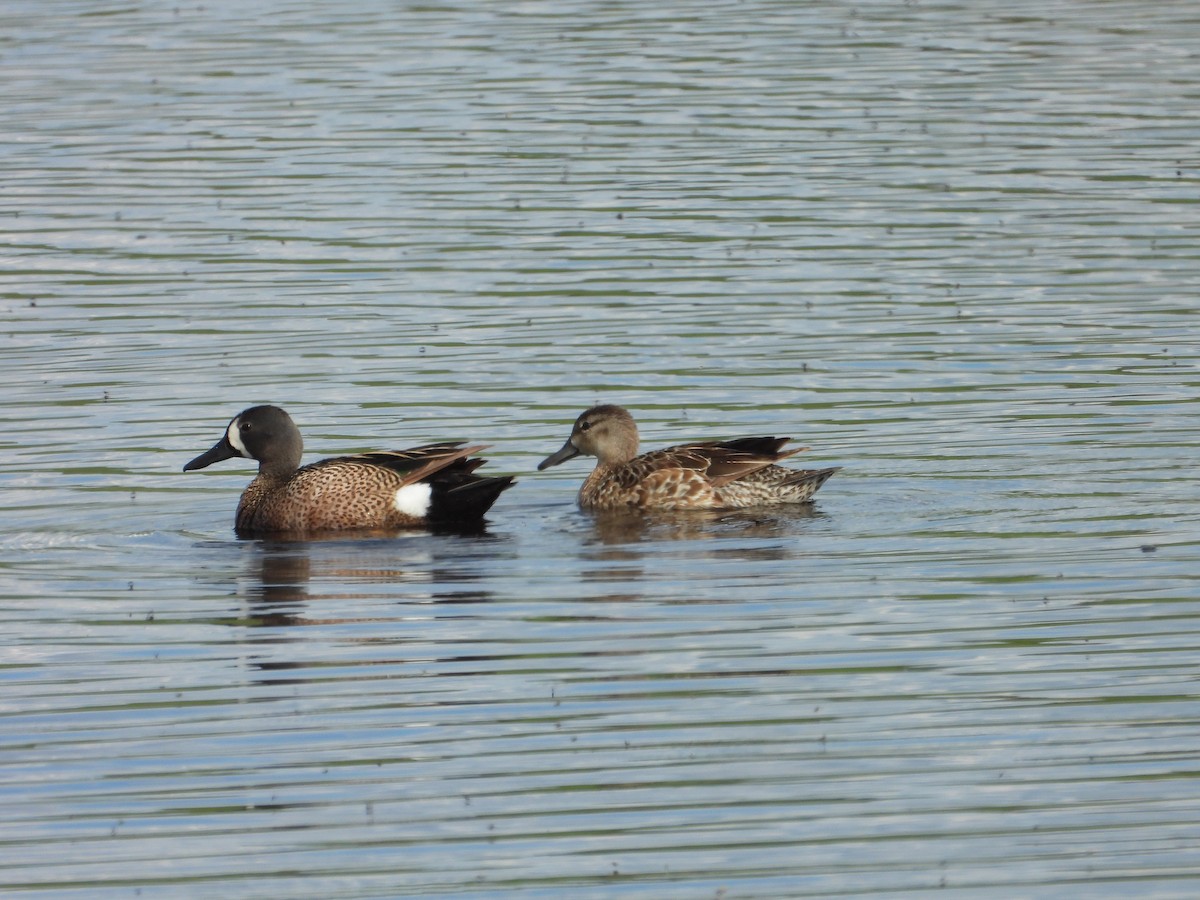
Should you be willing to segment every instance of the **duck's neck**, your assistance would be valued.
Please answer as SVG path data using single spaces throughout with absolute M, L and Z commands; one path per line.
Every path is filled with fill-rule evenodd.
M 581 502 L 592 497 L 597 488 L 608 480 L 614 471 L 624 465 L 597 460 L 595 467 L 584 480 L 579 492 L 579 498 Z
M 286 482 L 299 469 L 299 456 L 297 455 L 293 458 L 271 461 L 263 460 L 259 462 L 258 474 L 256 480 L 263 479 L 278 483 Z

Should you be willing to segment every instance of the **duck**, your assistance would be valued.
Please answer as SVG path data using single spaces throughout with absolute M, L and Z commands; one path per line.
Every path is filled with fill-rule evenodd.
M 244 410 L 231 419 L 220 439 L 210 449 L 188 462 L 182 471 L 194 471 L 233 457 L 257 460 L 259 472 L 242 493 L 235 517 L 235 531 L 239 537 L 345 531 L 394 531 L 413 528 L 478 526 L 501 493 L 514 483 L 514 476 L 483 477 L 473 474 L 486 460 L 472 456 L 487 445 L 464 446 L 464 442 L 426 444 L 405 450 L 391 450 L 328 458 L 301 467 L 303 441 L 298 427 L 286 411 L 275 405 L 257 405 Z
M 536 467 L 541 471 L 581 455 L 595 456 L 598 461 L 578 492 L 578 506 L 588 510 L 676 510 L 693 509 L 728 510 L 811 502 L 814 493 L 841 467 L 801 470 L 776 465 L 782 460 L 808 448 L 783 449 L 791 437 L 751 437 L 689 443 L 638 454 L 639 440 L 636 422 L 628 410 L 618 405 L 600 404 L 580 413 L 565 444 Z

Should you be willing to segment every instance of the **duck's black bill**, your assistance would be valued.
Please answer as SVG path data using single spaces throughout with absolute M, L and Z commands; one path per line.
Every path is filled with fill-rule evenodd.
M 229 442 L 227 436 L 223 438 L 207 451 L 189 462 L 183 468 L 184 472 L 204 468 L 214 463 L 235 457 L 240 456 Z
M 579 455 L 580 451 L 568 440 L 558 451 L 548 457 L 538 464 L 537 469 L 540 471 L 566 461 Z

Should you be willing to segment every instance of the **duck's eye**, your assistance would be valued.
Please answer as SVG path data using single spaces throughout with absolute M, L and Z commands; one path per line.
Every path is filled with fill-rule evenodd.
M 585 432 L 591 429 L 592 425 L 591 421 L 585 421 L 580 424 L 580 431 Z
M 240 422 L 239 425 L 239 430 L 244 433 L 246 433 L 252 430 L 251 423 L 247 422 Z

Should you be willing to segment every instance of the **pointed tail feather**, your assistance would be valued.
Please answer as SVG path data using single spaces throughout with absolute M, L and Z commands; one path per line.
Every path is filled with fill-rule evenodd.
M 802 502 L 810 499 L 833 474 L 839 471 L 841 467 L 832 467 L 818 470 L 800 470 L 795 472 L 782 482 L 781 486 L 788 490 L 790 500 L 794 502 Z

